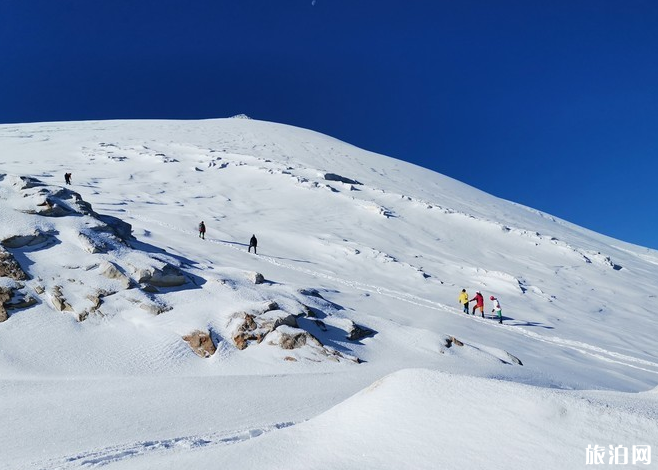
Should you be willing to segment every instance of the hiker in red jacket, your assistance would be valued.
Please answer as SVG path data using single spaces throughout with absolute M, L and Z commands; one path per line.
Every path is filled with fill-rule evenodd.
M 480 291 L 477 291 L 473 299 L 469 300 L 469 302 L 476 302 L 472 310 L 472 315 L 474 315 L 477 308 L 478 309 L 479 307 L 481 314 L 482 318 L 484 318 L 484 299 Z

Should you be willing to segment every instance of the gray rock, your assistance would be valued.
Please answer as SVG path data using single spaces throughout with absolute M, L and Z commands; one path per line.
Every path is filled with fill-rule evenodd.
M 366 337 L 374 335 L 375 331 L 366 327 L 352 323 L 352 326 L 347 336 L 347 339 L 353 341 L 357 341 Z
M 256 272 L 252 272 L 247 274 L 248 279 L 255 284 L 262 284 L 265 280 L 264 276 L 260 273 Z
M 159 315 L 172 309 L 172 307 L 162 303 L 152 302 L 154 303 L 142 303 L 138 306 L 142 309 L 153 315 Z
M 450 348 L 453 344 L 457 346 L 462 346 L 465 344 L 453 336 L 449 337 L 445 338 L 445 346 L 446 348 Z
M 104 225 L 92 229 L 91 230 L 111 233 L 120 239 L 126 242 L 132 239 L 132 227 L 130 224 L 115 217 L 107 215 L 98 215 L 97 217 Z
M 19 178 L 21 181 L 20 186 L 20 190 L 30 189 L 31 188 L 38 187 L 42 187 L 46 185 L 41 181 L 36 178 L 30 177 L 22 176 Z
M 327 173 L 324 175 L 324 179 L 328 181 L 336 181 L 341 182 L 346 184 L 357 185 L 363 185 L 360 182 L 352 179 L 348 178 L 332 173 Z
M 523 366 L 523 364 L 520 359 L 506 351 L 505 351 L 507 356 L 510 360 L 512 363 Z
M 290 350 L 299 348 L 308 344 L 322 348 L 323 346 L 319 340 L 309 333 L 303 330 L 294 328 L 281 328 L 277 330 L 279 333 L 279 346 L 283 349 Z
M 8 310 L 14 310 L 19 309 L 28 308 L 38 303 L 38 300 L 31 296 L 27 294 L 14 295 L 14 296 L 10 301 L 5 304 L 5 308 Z
M 105 261 L 99 266 L 100 274 L 107 278 L 120 281 L 123 288 L 127 289 L 131 286 L 131 281 L 129 277 L 122 272 L 113 262 Z
M 16 235 L 8 238 L 4 240 L 0 243 L 5 247 L 10 248 L 21 248 L 27 246 L 33 246 L 45 243 L 50 240 L 50 236 L 39 231 L 37 231 L 31 235 Z
M 186 279 L 183 273 L 177 268 L 169 264 L 165 264 L 162 269 L 153 268 L 148 279 L 140 279 L 140 282 L 147 282 L 152 285 L 158 287 L 173 287 L 180 286 L 186 283 Z
M 78 236 L 82 247 L 88 252 L 92 254 L 101 253 L 107 253 L 107 248 L 106 244 L 99 240 L 93 238 L 89 236 L 84 233 L 79 233 Z
M 57 310 L 62 311 L 74 311 L 70 304 L 68 304 L 61 291 L 61 286 L 55 286 L 51 292 L 51 300 L 53 305 Z

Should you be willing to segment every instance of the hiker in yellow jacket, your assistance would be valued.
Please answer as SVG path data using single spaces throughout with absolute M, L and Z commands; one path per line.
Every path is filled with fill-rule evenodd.
M 468 304 L 469 306 L 469 297 L 465 289 L 462 289 L 462 290 L 458 298 L 459 303 L 463 305 L 463 309 L 464 313 L 468 314 L 469 309 Z

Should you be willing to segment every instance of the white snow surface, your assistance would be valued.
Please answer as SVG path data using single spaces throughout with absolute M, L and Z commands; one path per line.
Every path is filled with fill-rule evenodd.
M 435 172 L 352 146 L 313 131 L 250 119 L 217 119 L 197 121 L 107 121 L 0 125 L 0 241 L 30 278 L 22 281 L 0 276 L 0 287 L 37 300 L 35 305 L 10 310 L 0 329 L 0 469 L 303 469 L 499 469 L 658 468 L 658 323 L 656 303 L 658 252 L 604 236 L 536 210 L 500 199 Z M 259 315 L 262 322 L 294 319 L 239 350 L 233 337 L 245 314 Z M 184 285 L 146 289 L 143 271 L 170 266 L 185 278 Z M 456 299 L 463 288 L 484 293 L 486 318 L 464 314 Z M 196 330 L 208 332 L 217 351 L 205 358 L 195 354 L 183 337 Z M 132 225 L 132 238 L 124 242 L 100 228 L 109 216 Z M 60 194 L 55 205 L 68 211 L 65 216 L 38 215 L 45 194 Z M 279 346 L 285 335 L 306 334 L 306 343 L 289 350 Z M 633 447 L 651 445 L 651 462 L 634 461 Z M 504 324 L 492 318 L 490 294 L 500 299 Z M 362 339 L 347 339 L 354 324 L 373 330 Z M 8 239 L 45 235 L 32 244 L 14 247 Z M 62 311 L 54 307 L 57 288 L 70 307 Z M 247 251 L 251 234 L 258 236 L 258 255 Z M 597 445 L 604 459 L 596 465 L 588 461 Z M 96 311 L 88 294 L 105 292 Z M 207 227 L 206 240 L 200 239 L 196 228 L 202 219 Z M 102 275 L 109 265 L 119 268 L 119 278 Z M 627 463 L 610 448 L 627 447 Z M 64 172 L 72 172 L 72 185 L 64 185 Z M 22 176 L 39 180 L 28 189 Z M 264 283 L 254 283 L 254 272 L 264 275 Z M 75 193 L 94 210 L 87 213 Z

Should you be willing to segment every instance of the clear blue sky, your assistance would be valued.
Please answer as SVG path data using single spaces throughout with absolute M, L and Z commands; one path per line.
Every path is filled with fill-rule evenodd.
M 185 119 L 226 117 L 243 112 L 257 119 L 280 122 L 320 131 L 355 145 L 430 168 L 493 194 L 544 211 L 605 234 L 658 249 L 657 183 L 658 163 L 658 2 L 651 0 L 450 0 L 229 0 L 0 0 L 0 123 L 127 118 L 164 118 Z

